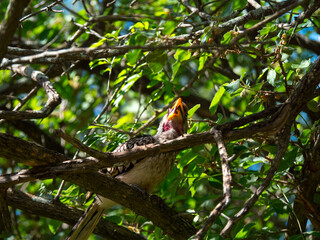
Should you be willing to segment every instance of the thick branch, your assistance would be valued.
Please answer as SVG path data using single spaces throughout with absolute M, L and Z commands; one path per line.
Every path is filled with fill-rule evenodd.
M 101 195 L 111 199 L 123 205 L 133 209 L 138 213 L 154 220 L 157 225 L 161 226 L 173 236 L 177 233 L 173 229 L 167 230 L 165 226 L 170 223 L 152 219 L 153 209 L 158 209 L 150 203 L 150 198 L 147 202 L 151 204 L 149 213 L 145 212 L 146 206 L 139 201 L 131 201 L 134 199 L 142 199 L 141 193 L 135 191 L 128 186 L 114 179 L 109 179 L 102 175 L 97 173 L 90 173 L 78 175 L 79 171 L 84 172 L 90 170 L 113 165 L 114 163 L 124 161 L 132 161 L 143 157 L 170 151 L 176 151 L 200 144 L 211 143 L 215 141 L 210 131 L 203 133 L 188 135 L 179 138 L 162 144 L 138 147 L 130 152 L 116 153 L 105 153 L 105 158 L 99 160 L 92 158 L 67 161 L 57 165 L 28 170 L 19 173 L 1 176 L 0 181 L 2 187 L 7 187 L 14 184 L 39 178 L 48 178 L 59 177 L 89 189 Z M 256 136 L 269 136 L 276 133 L 289 121 L 287 128 L 290 128 L 290 124 L 312 96 L 315 89 L 319 85 L 320 60 L 318 59 L 303 78 L 286 104 L 278 110 L 276 114 L 271 119 L 240 129 L 231 129 L 223 128 L 222 133 L 225 140 L 234 140 Z M 27 164 L 32 164 L 39 165 L 41 159 L 51 159 L 54 154 L 39 146 L 5 134 L 0 134 L 0 154 L 5 157 L 10 158 L 12 153 L 10 150 L 14 149 L 18 145 L 22 146 L 29 144 L 24 150 L 17 153 L 14 151 L 16 157 L 26 158 Z M 285 146 L 281 144 L 287 144 L 288 134 L 285 134 L 286 139 L 281 138 L 279 142 L 279 150 L 273 166 L 270 170 L 266 179 L 254 195 L 248 201 L 242 210 L 232 219 L 229 222 L 222 234 L 226 236 L 234 224 L 243 216 L 248 212 L 260 195 L 269 184 L 279 161 L 285 150 Z M 36 147 L 37 151 L 46 153 L 48 157 L 42 157 L 37 161 L 31 162 L 28 154 L 34 150 Z M 183 230 L 192 233 L 191 228 L 188 227 Z M 61 156 L 57 158 L 53 162 L 62 160 Z M 7 149 L 11 154 L 2 154 Z M 31 159 L 40 157 L 34 154 Z M 169 219 L 173 219 L 174 215 L 173 213 Z M 238 124 L 230 124 L 235 127 Z M 16 143 L 20 140 L 20 144 Z
M 45 148 L 35 143 L 29 142 L 13 136 L 6 134 L 0 133 L 0 156 L 10 160 L 22 163 L 28 166 L 41 166 L 61 162 L 68 159 L 62 154 Z
M 60 165 L 52 168 L 47 167 L 35 168 L 28 170 L 22 171 L 18 174 L 10 174 L 1 176 L 0 185 L 2 186 L 6 186 L 5 182 L 10 181 L 21 182 L 21 180 L 30 181 L 36 179 L 44 179 L 58 177 L 71 182 L 112 200 L 122 205 L 132 209 L 138 214 L 144 216 L 152 221 L 157 225 L 162 228 L 171 236 L 176 239 L 185 239 L 184 236 L 190 236 L 194 234 L 196 230 L 189 221 L 177 215 L 179 214 L 163 203 L 159 203 L 159 197 L 147 196 L 135 188 L 128 185 L 120 181 L 97 172 L 84 172 L 88 169 L 83 169 L 82 173 L 71 168 L 66 172 L 66 166 Z M 73 161 L 69 161 L 71 167 Z
M 46 148 L 53 150 L 60 153 L 65 153 L 67 150 L 62 147 L 61 145 L 54 137 L 43 130 L 37 125 L 34 122 L 26 120 L 14 120 L 12 121 L 10 120 L 6 122 L 11 125 L 15 128 L 23 132 L 27 135 L 29 139 L 31 139 L 37 143 L 40 144 Z
M 78 175 L 79 171 L 85 172 L 87 170 L 84 166 L 90 167 L 88 169 L 95 169 L 105 164 L 103 160 L 98 162 L 94 159 L 87 159 L 87 162 L 79 160 L 75 161 L 68 161 L 52 167 L 47 167 L 35 168 L 18 173 L 5 175 L 0 178 L 0 183 L 2 187 L 5 187 L 22 182 L 29 181 L 36 179 L 59 177 L 72 182 L 80 186 L 86 187 L 87 189 L 118 202 L 123 205 L 133 209 L 138 213 L 152 220 L 174 238 L 178 238 L 176 231 L 175 233 L 176 226 L 172 229 L 166 229 L 166 226 L 174 224 L 163 221 L 163 218 L 153 219 L 152 216 L 161 216 L 161 213 L 153 214 L 157 206 L 152 205 L 150 209 L 145 213 L 146 205 L 136 200 L 140 198 L 129 186 L 124 187 L 125 184 L 113 179 L 109 179 L 97 173 L 89 173 Z M 119 153 L 106 153 L 106 155 L 109 159 L 118 160 L 125 156 L 127 160 L 133 161 L 134 157 L 139 158 L 143 157 L 141 153 L 147 153 L 149 156 L 152 149 L 153 154 L 157 154 L 163 151 L 175 150 L 176 151 L 185 145 L 188 146 L 202 144 L 206 136 L 208 142 L 215 142 L 211 132 L 206 132 L 206 133 L 184 136 L 179 139 L 168 142 L 164 144 L 158 144 L 150 148 L 144 147 L 138 147 L 145 150 L 143 151 L 137 151 L 136 149 L 129 152 Z M 189 226 L 179 230 L 180 234 L 183 230 L 185 233 L 181 236 L 191 236 L 195 231 Z M 229 191 L 226 191 L 226 200 L 223 205 L 226 205 L 229 196 Z M 171 217 L 162 216 L 173 220 L 176 213 L 170 213 Z M 180 226 L 184 226 L 184 222 L 178 225 Z M 221 213 L 219 205 L 218 213 Z M 163 150 L 166 146 L 167 150 Z M 283 125 L 279 124 L 280 128 Z M 110 161 L 106 163 L 110 164 Z M 119 195 L 115 193 L 116 191 Z
M 318 57 L 318 58 L 312 65 L 308 71 L 303 77 L 296 87 L 295 88 L 295 89 L 287 101 L 288 102 L 289 102 L 291 106 L 294 106 L 291 116 L 293 118 L 299 114 L 300 112 L 304 107 L 311 99 L 315 97 L 314 93 L 320 82 L 320 57 Z
M 108 48 L 104 50 L 100 50 L 87 48 L 73 48 L 43 52 L 39 52 L 39 50 L 29 50 L 14 48 L 16 49 L 10 48 L 10 54 L 16 54 L 24 57 L 21 57 L 4 61 L 0 66 L 1 69 L 16 63 L 29 63 L 33 62 L 44 63 L 55 63 L 68 60 L 72 61 L 79 60 L 90 60 L 100 58 L 109 58 L 115 56 L 123 55 L 130 50 L 135 49 L 141 49 L 145 51 L 153 51 L 161 49 L 163 50 L 180 48 L 185 50 L 192 49 L 202 49 L 217 48 L 217 46 L 213 44 L 194 44 L 191 46 L 182 46 L 178 45 L 186 42 L 191 39 L 200 37 L 204 33 L 203 29 L 198 31 L 169 38 L 167 43 L 158 45 L 131 46 L 127 45 L 121 46 L 108 46 Z M 223 34 L 232 29 L 236 26 L 240 26 L 251 20 L 259 19 L 270 14 L 273 14 L 276 10 L 285 8 L 289 5 L 296 2 L 292 0 L 287 0 L 289 1 L 282 2 L 259 8 L 260 9 L 253 10 L 243 15 L 218 25 L 218 26 L 212 29 L 217 34 Z
M 190 46 L 183 46 L 175 44 L 170 42 L 156 45 L 151 44 L 145 45 L 137 45 L 133 46 L 129 45 L 115 46 L 107 46 L 106 49 L 84 48 L 78 48 L 74 47 L 66 49 L 46 51 L 29 56 L 24 56 L 17 58 L 11 59 L 7 59 L 0 64 L 0 68 L 5 68 L 14 64 L 21 63 L 53 63 L 64 62 L 67 60 L 71 61 L 80 60 L 90 60 L 101 58 L 108 58 L 125 54 L 129 51 L 135 49 L 140 49 L 144 51 L 168 50 L 175 49 L 180 49 L 191 50 L 217 48 L 217 45 L 213 44 L 194 44 Z
M 0 26 L 0 40 L 1 38 L 0 45 L 0 64 L 2 60 L 6 53 L 8 44 L 10 43 L 19 24 L 19 20 L 21 17 L 24 9 L 28 4 L 30 0 L 11 0 L 8 7 L 3 21 Z
M 53 166 L 43 166 L 39 165 L 39 167 L 35 167 L 30 169 L 24 169 L 16 173 L 9 174 L 5 174 L 0 176 L 0 183 L 1 187 L 6 188 L 10 187 L 10 186 L 39 179 L 47 179 L 57 177 L 55 176 L 66 174 L 85 173 L 89 171 L 96 170 L 97 160 L 93 158 L 85 158 L 83 159 L 78 159 L 65 161 L 62 163 L 56 164 Z
M 153 221 L 153 223 L 161 228 L 170 236 L 175 239 L 187 239 L 194 234 L 196 230 L 193 226 L 191 222 L 180 216 L 179 216 L 177 212 L 163 203 L 159 203 L 159 197 L 155 196 L 146 196 L 146 194 L 141 192 L 133 187 L 131 187 L 124 183 L 113 178 L 106 177 L 105 175 L 95 172 L 91 172 L 84 175 L 76 174 L 62 176 L 63 179 L 74 183 L 82 187 L 89 187 L 89 190 L 115 201 L 122 205 L 135 211 L 139 215 L 141 215 Z
M 207 143 L 214 143 L 215 141 L 210 131 L 191 135 L 185 135 L 176 139 L 168 141 L 165 143 L 142 146 L 137 147 L 129 151 L 120 153 L 100 152 L 86 148 L 87 149 L 81 149 L 96 158 L 93 162 L 87 161 L 83 163 L 73 165 L 73 168 L 78 168 L 78 169 L 91 166 L 97 169 L 112 166 L 117 163 L 122 162 L 127 162 L 137 160 L 147 156 L 155 155 L 160 153 L 172 151 L 182 150 L 190 147 Z M 42 159 L 50 159 L 50 162 L 46 162 L 46 164 L 67 160 L 62 155 L 58 155 L 51 151 L 38 145 L 23 140 L 12 136 L 0 133 L 0 149 L 5 149 L 0 152 L 0 156 L 22 162 L 29 166 L 37 166 L 44 165 Z M 243 128 L 234 130 L 226 127 L 222 129 L 223 137 L 226 141 L 238 140 L 245 138 L 251 138 L 254 136 L 268 136 L 273 135 L 279 131 L 285 123 L 291 111 L 290 112 L 291 106 L 287 104 L 282 108 L 281 108 L 275 118 L 265 121 Z M 66 161 L 67 166 L 70 165 L 69 161 Z M 243 118 L 240 122 L 246 122 Z M 42 153 L 37 156 L 36 152 Z M 16 148 L 18 144 L 20 148 Z M 76 147 L 80 147 L 80 145 L 76 145 Z M 70 142 L 74 144 L 74 141 Z
M 313 40 L 305 36 L 300 34 L 296 34 L 291 40 L 289 43 L 290 44 L 294 44 L 302 47 L 303 48 L 307 49 L 311 51 L 312 51 L 318 55 L 320 55 L 320 42 L 318 41 Z
M 7 192 L 6 198 L 9 205 L 17 209 L 20 209 L 30 214 L 33 214 L 58 220 L 66 223 L 70 225 L 74 225 L 82 215 L 83 211 L 64 205 L 58 202 L 52 202 L 43 198 L 39 197 L 29 194 L 27 194 L 15 189 L 8 189 Z M 104 219 L 102 219 L 96 227 L 94 233 L 102 236 L 106 239 L 117 239 L 121 240 L 134 239 L 138 240 L 145 239 L 138 235 L 126 229 Z

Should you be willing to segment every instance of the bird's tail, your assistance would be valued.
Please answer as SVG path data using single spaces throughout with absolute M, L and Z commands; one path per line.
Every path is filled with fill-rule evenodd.
M 93 202 L 90 206 L 85 212 L 74 227 L 73 228 L 66 240 L 86 240 L 90 235 L 93 231 L 95 227 L 98 223 L 102 216 L 105 209 L 95 202 Z

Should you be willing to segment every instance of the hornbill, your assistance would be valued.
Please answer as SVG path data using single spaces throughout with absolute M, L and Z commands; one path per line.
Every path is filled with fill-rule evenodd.
M 170 152 L 166 153 L 163 153 L 153 156 L 143 158 L 124 165 L 106 169 L 106 173 L 126 183 L 137 187 L 148 193 L 151 193 L 157 184 L 163 180 L 173 167 L 177 152 Z M 187 105 L 179 98 L 167 112 L 161 121 L 155 136 L 146 135 L 133 138 L 116 148 L 114 152 L 120 152 L 127 151 L 135 147 L 152 143 L 159 143 L 176 138 L 184 134 L 187 130 Z M 101 218 L 105 210 L 117 204 L 111 200 L 98 195 L 97 194 L 94 201 L 75 225 L 66 240 L 84 240 L 88 238 Z

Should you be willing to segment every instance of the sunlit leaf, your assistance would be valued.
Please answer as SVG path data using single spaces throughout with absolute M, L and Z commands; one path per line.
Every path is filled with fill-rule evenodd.
M 317 101 L 313 100 L 312 100 L 307 103 L 307 107 L 312 111 L 315 112 L 319 112 L 319 103 Z
M 172 79 L 175 79 L 175 77 L 180 67 L 181 63 L 178 61 L 176 61 L 173 65 L 173 72 Z
M 238 90 L 239 89 L 240 79 L 233 81 L 230 83 L 224 86 L 225 90 L 231 94 Z
M 297 68 L 303 69 L 309 67 L 311 63 L 311 59 L 307 59 L 309 60 L 302 60 L 300 64 L 292 64 L 292 68 L 296 69 Z
M 188 50 L 181 49 L 177 49 L 175 54 L 174 57 L 177 61 L 182 62 L 190 59 L 191 55 L 191 52 Z
M 150 53 L 146 58 L 146 60 L 148 64 L 153 73 L 157 73 L 161 71 L 167 62 L 168 61 L 168 57 L 165 51 L 157 51 Z
M 212 115 L 214 115 L 218 107 L 218 105 L 225 91 L 225 88 L 224 87 L 220 87 L 220 88 L 216 93 L 211 102 L 209 109 Z
M 235 239 L 241 239 L 246 237 L 251 229 L 257 224 L 255 223 L 249 223 L 247 224 L 236 234 Z
M 273 86 L 275 86 L 275 82 L 276 78 L 277 75 L 275 70 L 271 69 L 270 68 L 267 75 L 267 79 L 268 83 L 269 83 Z
M 188 113 L 188 118 L 192 118 L 193 114 L 199 109 L 201 105 L 199 104 L 196 105 L 189 110 Z
M 175 28 L 178 24 L 178 22 L 176 21 L 167 21 L 164 26 L 163 33 L 165 35 L 169 35 L 173 32 Z

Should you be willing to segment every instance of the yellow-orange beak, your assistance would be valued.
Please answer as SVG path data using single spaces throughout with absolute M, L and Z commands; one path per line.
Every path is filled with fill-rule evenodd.
M 175 103 L 173 107 L 172 107 L 170 112 L 171 112 L 169 116 L 167 117 L 167 121 L 168 121 L 174 118 L 178 118 L 182 119 L 185 114 L 185 110 L 183 105 L 182 102 L 181 98 L 179 98 Z

